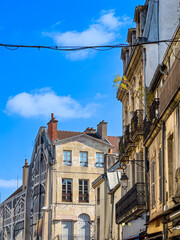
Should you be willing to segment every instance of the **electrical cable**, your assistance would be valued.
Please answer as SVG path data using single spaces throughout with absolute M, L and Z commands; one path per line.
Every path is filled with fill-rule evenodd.
M 133 44 L 122 44 L 108 45 L 82 46 L 56 46 L 38 45 L 31 45 L 13 44 L 6 44 L 0 43 L 0 47 L 4 47 L 9 50 L 16 50 L 20 48 L 32 48 L 40 50 L 41 49 L 47 49 L 59 51 L 64 51 L 66 52 L 71 51 L 90 50 L 90 49 L 98 51 L 107 51 L 116 48 L 121 48 L 125 47 L 129 48 L 141 46 L 146 45 L 159 43 L 163 43 L 163 42 L 167 44 L 169 41 L 169 43 L 174 42 L 180 42 L 180 38 L 176 38 L 174 39 L 170 39 L 155 41 L 148 42 L 144 42 Z

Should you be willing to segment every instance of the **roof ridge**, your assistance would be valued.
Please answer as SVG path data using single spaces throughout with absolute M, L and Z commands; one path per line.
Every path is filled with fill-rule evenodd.
M 121 136 L 106 136 L 109 137 L 114 137 L 119 138 Z
M 83 133 L 85 132 L 76 131 L 64 130 L 58 130 L 56 131 L 67 132 L 72 132 Z

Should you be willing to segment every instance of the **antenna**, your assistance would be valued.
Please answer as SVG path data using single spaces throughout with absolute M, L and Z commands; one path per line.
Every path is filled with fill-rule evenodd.
M 19 186 L 18 185 L 19 185 L 18 182 L 19 178 L 18 180 L 18 174 L 17 176 L 17 190 Z

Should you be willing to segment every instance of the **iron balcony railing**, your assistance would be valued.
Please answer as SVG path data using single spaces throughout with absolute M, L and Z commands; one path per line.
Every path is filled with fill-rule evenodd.
M 149 108 L 148 114 L 146 116 L 143 123 L 144 135 L 144 141 L 146 140 L 152 129 L 155 125 L 159 118 L 159 98 L 155 98 L 150 107 Z
M 131 215 L 133 219 L 133 214 L 135 214 L 138 212 L 136 211 L 132 210 L 136 208 L 138 209 L 141 207 L 145 208 L 145 184 L 143 183 L 137 183 L 116 203 L 116 222 L 119 223 L 123 222 L 127 215 Z
M 157 120 L 159 117 L 159 98 L 155 98 L 150 107 L 149 115 L 150 119 L 152 122 Z
M 124 149 L 126 149 L 127 148 L 129 144 L 133 144 L 133 141 L 131 139 L 131 124 L 128 124 L 128 125 L 123 128 L 125 128 L 124 133 Z
M 174 62 L 171 68 L 164 84 L 161 90 L 160 97 L 160 115 L 162 115 L 167 108 L 170 103 L 176 95 L 177 93 L 180 89 L 180 80 L 179 76 L 180 68 L 180 63 L 179 59 L 180 55 L 180 51 L 178 51 L 177 57 Z
M 124 153 L 124 141 L 123 136 L 120 137 L 119 148 L 119 153 L 122 154 Z
M 134 138 L 136 134 L 137 134 L 143 131 L 143 110 L 136 110 L 134 113 L 134 114 L 131 120 L 131 137 Z
M 151 122 L 148 118 L 147 115 L 144 119 L 143 126 L 144 138 L 144 142 L 146 140 L 150 132 L 151 126 Z
M 91 237 L 88 235 L 58 235 L 54 238 L 52 239 L 55 240 L 95 240 L 95 237 Z

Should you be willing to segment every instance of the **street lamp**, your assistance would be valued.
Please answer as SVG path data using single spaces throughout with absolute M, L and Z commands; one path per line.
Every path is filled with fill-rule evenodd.
M 123 173 L 122 173 L 120 181 L 121 181 L 121 185 L 124 190 L 127 188 L 128 184 L 128 178 L 125 172 L 124 173 L 124 169 L 123 168 Z

